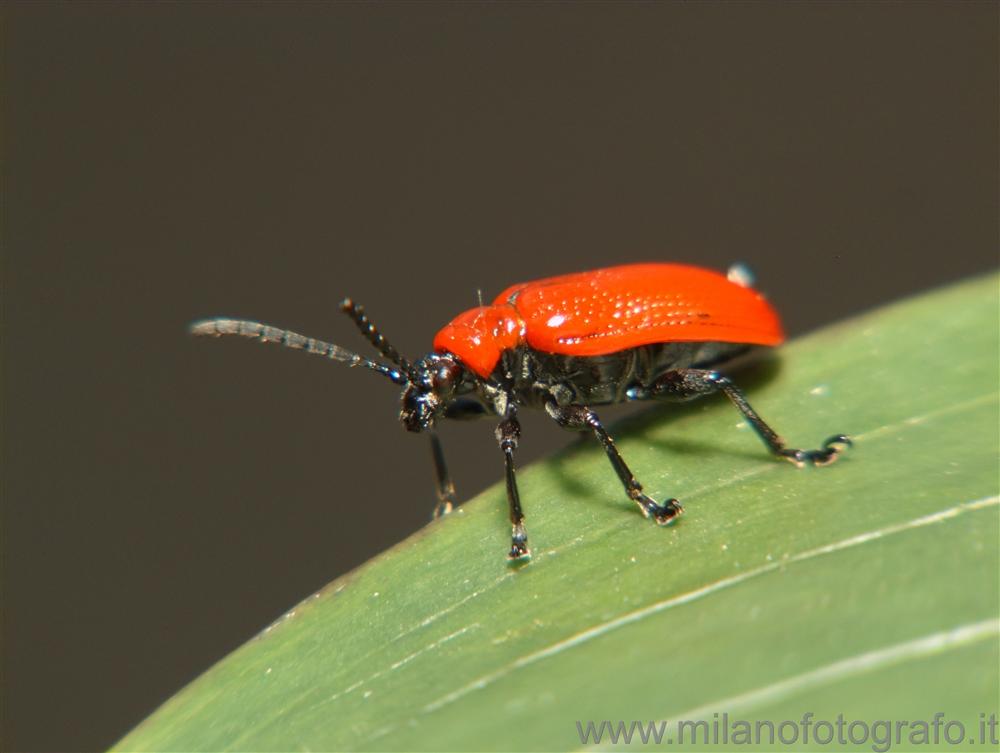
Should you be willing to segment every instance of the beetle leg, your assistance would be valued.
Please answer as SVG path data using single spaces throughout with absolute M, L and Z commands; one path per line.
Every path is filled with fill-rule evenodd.
M 611 464 L 621 481 L 629 498 L 636 502 L 645 517 L 653 517 L 659 525 L 668 523 L 682 513 L 683 509 L 676 499 L 668 499 L 661 505 L 643 493 L 641 484 L 637 480 L 619 453 L 612 438 L 605 429 L 596 414 L 589 407 L 574 405 L 560 406 L 554 402 L 547 402 L 545 408 L 549 415 L 563 428 L 578 431 L 592 431 L 603 447 Z
M 431 431 L 430 435 L 432 454 L 435 468 L 438 502 L 432 517 L 436 519 L 451 512 L 457 503 L 455 498 L 456 494 L 454 485 L 446 466 L 442 445 L 436 432 Z
M 508 557 L 511 561 L 524 560 L 530 558 L 531 554 L 527 544 L 527 536 L 523 521 L 523 514 L 516 482 L 513 453 L 517 446 L 520 433 L 520 425 L 513 411 L 509 411 L 508 416 L 500 422 L 495 433 L 500 449 L 504 453 L 506 488 L 512 527 L 512 542 Z
M 437 519 L 451 512 L 458 505 L 454 484 L 447 469 L 442 444 L 436 432 L 431 430 L 430 435 L 432 453 L 435 470 L 438 502 L 433 513 L 433 518 Z M 481 403 L 472 400 L 458 399 L 449 404 L 445 410 L 444 416 L 449 419 L 467 420 L 480 417 L 486 414 L 486 409 Z
M 820 449 L 808 450 L 787 447 L 784 441 L 756 412 L 749 403 L 744 394 L 729 378 L 713 370 L 679 369 L 664 373 L 651 388 L 650 393 L 655 397 L 678 400 L 688 400 L 721 391 L 726 395 L 774 455 L 787 460 L 800 468 L 807 462 L 817 466 L 826 465 L 835 461 L 842 450 L 852 446 L 851 440 L 844 434 L 834 435 L 825 440 Z

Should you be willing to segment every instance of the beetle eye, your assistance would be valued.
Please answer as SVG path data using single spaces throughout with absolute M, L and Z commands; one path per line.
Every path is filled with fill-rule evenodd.
M 455 362 L 445 361 L 438 365 L 432 376 L 432 385 L 435 391 L 447 390 L 454 387 L 459 377 L 461 369 Z
M 436 390 L 450 386 L 453 380 L 451 372 L 445 368 L 441 368 L 433 375 L 433 388 Z

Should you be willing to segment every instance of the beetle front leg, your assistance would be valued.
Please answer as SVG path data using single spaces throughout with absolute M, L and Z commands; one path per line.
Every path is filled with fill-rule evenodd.
M 530 558 L 531 554 L 527 544 L 527 536 L 523 521 L 523 514 L 516 482 L 513 453 L 517 446 L 520 433 L 520 425 L 514 413 L 510 412 L 506 418 L 500 422 L 496 430 L 496 439 L 501 450 L 504 454 L 505 466 L 506 489 L 512 527 L 512 541 L 511 548 L 508 554 L 508 559 L 512 561 L 524 560 Z
M 629 498 L 636 502 L 645 517 L 653 517 L 658 524 L 663 525 L 670 522 L 684 511 L 676 499 L 668 499 L 662 505 L 658 504 L 644 493 L 641 486 L 619 453 L 612 438 L 605 429 L 596 414 L 589 407 L 573 405 L 560 406 L 553 402 L 548 402 L 545 407 L 549 415 L 563 428 L 578 431 L 592 431 L 602 445 L 611 464 L 622 483 Z
M 433 462 L 435 467 L 436 487 L 438 502 L 433 513 L 433 518 L 437 519 L 451 512 L 458 505 L 454 484 L 447 469 L 441 442 L 436 432 L 431 430 L 430 435 Z M 486 410 L 482 404 L 472 400 L 457 399 L 446 407 L 444 414 L 445 418 L 451 419 L 466 420 L 480 417 L 486 414 Z
M 678 400 L 687 400 L 722 391 L 740 412 L 773 454 L 800 467 L 807 463 L 818 466 L 827 465 L 835 461 L 842 449 L 853 446 L 847 435 L 839 434 L 827 438 L 820 449 L 808 450 L 787 447 L 784 441 L 756 412 L 748 402 L 743 392 L 728 378 L 715 371 L 692 369 L 680 369 L 667 372 L 650 388 L 650 396 Z
M 446 466 L 442 445 L 436 432 L 432 431 L 430 435 L 432 454 L 435 468 L 436 486 L 438 501 L 433 514 L 434 520 L 451 512 L 457 504 L 455 487 Z

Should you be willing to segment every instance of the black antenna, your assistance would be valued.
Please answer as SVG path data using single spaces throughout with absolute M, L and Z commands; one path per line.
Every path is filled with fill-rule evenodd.
M 190 326 L 190 332 L 196 336 L 204 336 L 219 337 L 225 335 L 233 335 L 258 340 L 263 343 L 274 343 L 349 364 L 351 367 L 362 366 L 378 373 L 401 385 L 407 384 L 410 380 L 399 371 L 346 350 L 336 345 L 304 336 L 291 331 L 249 320 L 218 318 L 196 322 Z
M 361 332 L 378 351 L 383 357 L 387 358 L 412 377 L 413 373 L 413 367 L 384 337 L 367 317 L 362 306 L 353 302 L 349 297 L 341 302 L 340 307 L 355 323 Z

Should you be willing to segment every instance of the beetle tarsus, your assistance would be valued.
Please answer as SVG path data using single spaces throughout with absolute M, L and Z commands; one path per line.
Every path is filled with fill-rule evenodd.
M 840 434 L 829 437 L 819 450 L 805 450 L 786 447 L 784 440 L 761 418 L 749 403 L 744 393 L 727 377 L 714 370 L 679 369 L 666 372 L 653 387 L 652 394 L 665 399 L 688 400 L 721 391 L 725 394 L 775 456 L 786 460 L 801 468 L 808 464 L 815 466 L 824 466 L 833 463 L 842 451 L 854 445 L 846 435 Z
M 685 510 L 676 499 L 665 500 L 665 502 L 659 506 L 654 515 L 655 522 L 661 526 L 673 523 Z
M 657 503 L 651 498 L 642 492 L 640 487 L 636 486 L 628 491 L 629 497 L 637 503 L 644 517 L 653 519 L 660 526 L 672 523 L 677 517 L 683 513 L 683 508 L 676 499 L 668 499 L 662 505 Z
M 531 559 L 531 552 L 527 547 L 519 545 L 513 545 L 507 556 L 508 560 L 512 563 L 517 563 L 526 562 Z
M 848 436 L 842 434 L 829 437 L 823 444 L 822 449 L 808 450 L 785 448 L 780 450 L 775 454 L 790 461 L 798 467 L 804 467 L 807 463 L 816 466 L 824 466 L 832 464 L 839 456 L 842 451 L 853 446 L 853 443 Z
M 848 435 L 839 434 L 830 437 L 824 441 L 823 446 L 824 450 L 832 450 L 835 454 L 845 449 L 853 448 L 853 442 Z M 843 448 L 836 447 L 843 444 Z
M 512 539 L 511 548 L 508 554 L 508 558 L 512 563 L 525 561 L 531 558 L 531 553 L 527 543 L 527 535 L 522 523 L 517 523 L 512 526 Z

